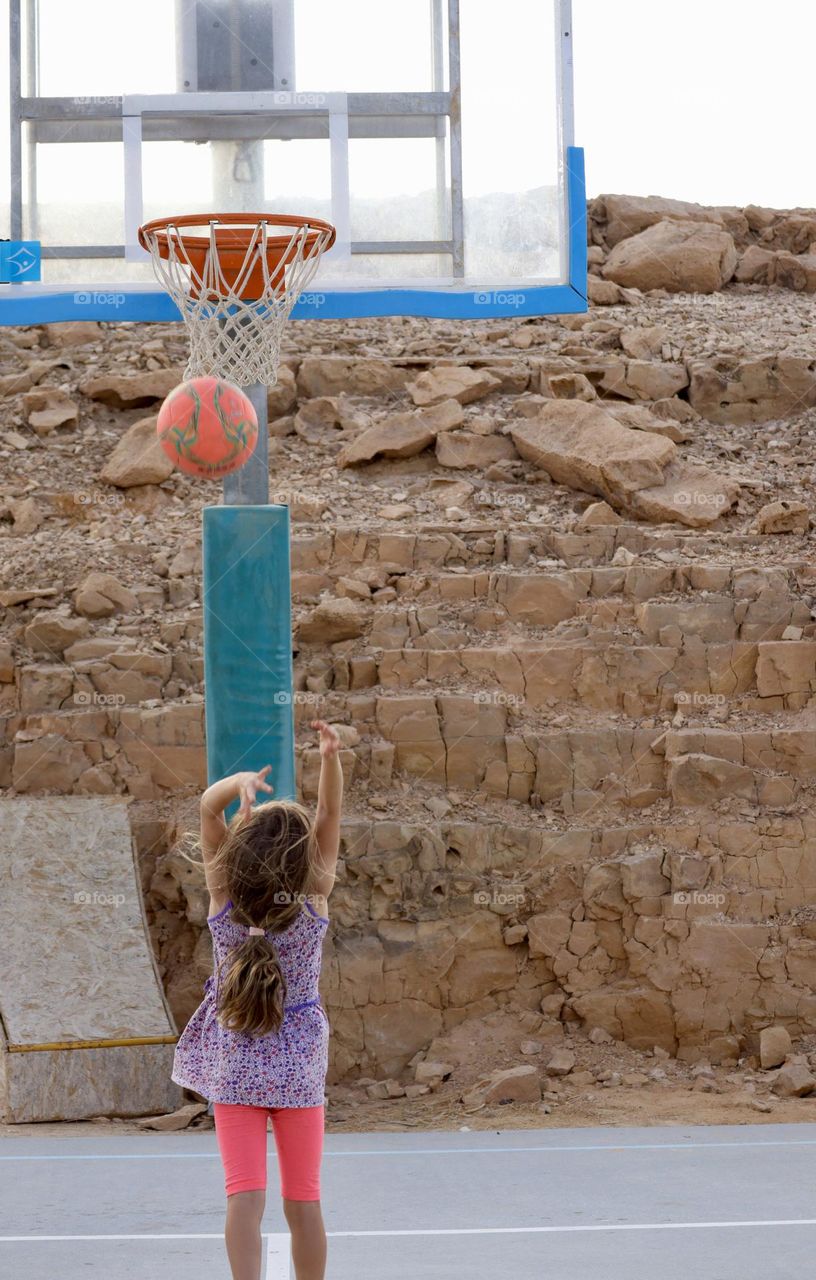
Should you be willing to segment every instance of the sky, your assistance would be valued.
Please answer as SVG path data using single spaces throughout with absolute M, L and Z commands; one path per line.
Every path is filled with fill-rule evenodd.
M 575 141 L 585 149 L 589 193 L 659 194 L 712 204 L 816 205 L 816 172 L 810 162 L 813 119 L 810 90 L 816 33 L 816 7 L 804 0 L 690 0 L 573 0 L 575 84 Z M 551 0 L 460 0 L 465 26 L 464 73 L 470 125 L 466 138 L 465 173 L 469 194 L 525 188 L 547 180 L 552 167 L 553 139 L 551 49 L 546 36 Z M 43 93 L 92 94 L 173 89 L 175 77 L 172 47 L 157 42 L 141 14 L 172 16 L 172 0 L 41 0 L 42 24 L 51 37 L 43 56 Z M 352 76 L 357 88 L 412 87 L 406 66 L 415 52 L 418 68 L 423 56 L 410 15 L 426 11 L 428 0 L 384 0 L 300 0 L 303 33 L 322 26 L 327 36 L 322 50 L 302 41 L 301 85 L 339 87 Z M 423 186 L 433 171 L 431 144 L 409 142 L 398 146 L 358 145 L 354 179 L 361 194 L 398 193 Z M 89 147 L 68 149 L 42 148 L 41 196 L 47 200 L 91 179 Z M 327 184 L 328 151 L 283 143 L 288 182 L 296 183 L 313 168 L 316 193 Z M 195 148 L 186 146 L 172 162 L 151 170 L 168 187 L 209 181 Z M 373 59 L 342 18 L 345 12 L 357 14 L 357 29 L 373 40 L 378 28 L 386 33 L 390 59 Z M 0 205 L 7 174 L 7 133 L 0 127 Z M 99 33 L 114 15 L 116 57 L 111 57 Z M 110 185 L 118 199 L 121 165 L 111 147 Z M 0 102 L 6 102 L 5 58 L 0 55 Z M 6 0 L 0 0 L 0 44 L 6 39 Z M 119 15 L 131 9 L 126 47 Z
M 598 0 L 573 0 L 575 59 L 576 141 L 585 148 L 590 193 L 654 194 L 712 204 L 759 204 L 775 207 L 816 207 L 816 171 L 812 162 L 814 121 L 813 90 L 816 41 L 816 5 L 807 0 Z

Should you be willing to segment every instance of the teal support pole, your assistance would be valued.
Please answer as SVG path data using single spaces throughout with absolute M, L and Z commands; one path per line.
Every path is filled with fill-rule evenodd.
M 267 388 L 261 384 L 253 384 L 240 388 L 253 404 L 258 422 L 258 433 L 254 450 L 242 467 L 223 478 L 223 501 L 225 506 L 267 504 L 269 497 L 269 470 L 268 443 Z
M 205 701 L 208 778 L 210 782 L 240 770 L 258 770 L 269 763 L 273 768 L 269 778 L 275 799 L 295 799 L 293 678 L 291 614 L 289 509 L 280 505 L 207 506 L 203 513 L 203 605 Z

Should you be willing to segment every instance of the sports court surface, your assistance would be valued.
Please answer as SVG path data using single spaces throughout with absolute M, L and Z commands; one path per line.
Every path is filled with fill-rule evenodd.
M 648 1280 L 778 1280 L 812 1275 L 816 1240 L 816 1207 L 813 1200 L 816 1130 L 810 1125 L 741 1126 L 353 1134 L 329 1134 L 324 1165 L 324 1202 L 330 1241 L 329 1275 L 335 1280 L 391 1280 L 426 1277 L 477 1280 Z M 214 1134 L 72 1138 L 11 1138 L 0 1141 L 0 1276 L 12 1280 L 72 1280 L 99 1275 L 111 1280 L 172 1276 L 174 1280 L 220 1280 L 228 1274 L 222 1243 L 223 1190 Z M 266 1218 L 266 1280 L 285 1280 L 289 1275 L 288 1246 L 275 1183 L 274 1153 L 270 1149 L 270 1195 Z

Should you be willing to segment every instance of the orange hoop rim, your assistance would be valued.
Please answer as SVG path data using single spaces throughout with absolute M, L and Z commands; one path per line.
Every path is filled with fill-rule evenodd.
M 218 245 L 219 249 L 249 249 L 260 225 L 281 226 L 307 229 L 307 242 L 313 243 L 322 235 L 328 233 L 329 237 L 322 250 L 330 250 L 336 239 L 336 228 L 324 220 L 308 216 L 262 213 L 206 213 L 163 217 L 151 220 L 139 228 L 138 241 L 148 253 L 151 249 L 150 236 L 161 258 L 169 255 L 169 234 L 172 229 L 188 227 L 214 227 L 217 233 L 219 226 L 231 228 L 229 243 Z M 210 236 L 181 234 L 178 239 L 186 247 L 199 251 L 210 244 Z M 291 235 L 267 236 L 265 242 L 266 252 L 285 249 L 291 243 Z

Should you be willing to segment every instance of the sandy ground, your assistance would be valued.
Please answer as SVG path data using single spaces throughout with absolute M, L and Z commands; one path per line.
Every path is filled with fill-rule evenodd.
M 488 1106 L 477 1112 L 469 1112 L 459 1100 L 456 1089 L 419 1099 L 330 1105 L 327 1112 L 328 1134 L 421 1130 L 443 1131 L 570 1128 L 598 1126 L 670 1126 L 783 1123 L 816 1123 L 816 1097 L 772 1101 L 769 1113 L 758 1111 L 744 1091 L 737 1086 L 728 1094 L 707 1094 L 693 1088 L 663 1085 L 633 1088 L 624 1086 L 576 1090 L 573 1096 L 554 1104 Z M 0 1138 L 44 1138 L 117 1136 L 150 1133 L 138 1121 L 100 1119 L 89 1122 L 0 1125 Z M 184 1132 L 194 1132 L 213 1127 L 209 1117 L 204 1117 Z M 165 1135 L 154 1133 L 157 1142 Z

